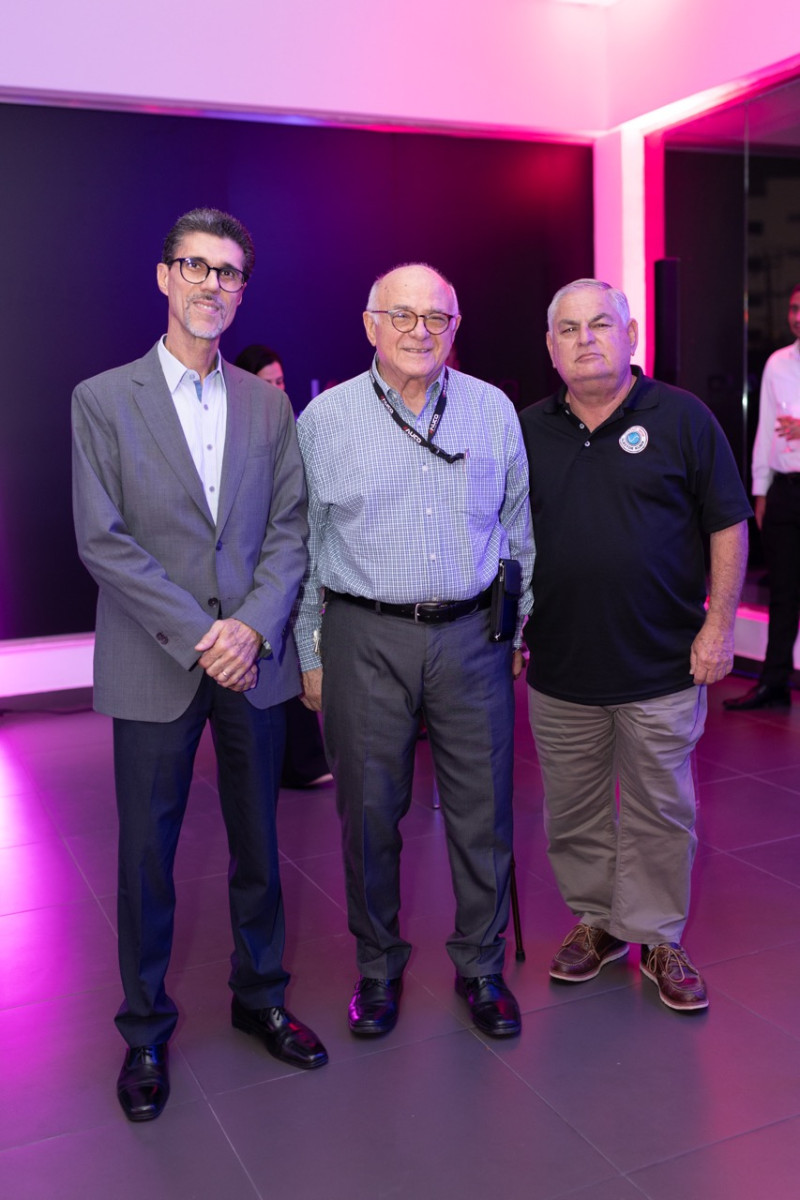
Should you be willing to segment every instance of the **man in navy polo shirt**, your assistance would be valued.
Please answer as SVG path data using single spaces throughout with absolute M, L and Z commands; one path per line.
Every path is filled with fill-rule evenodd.
M 556 293 L 548 311 L 547 349 L 564 384 L 558 393 L 522 412 L 521 422 L 530 464 L 530 493 L 537 554 L 533 584 L 536 608 L 526 628 L 530 716 L 543 776 L 548 853 L 563 898 L 578 919 L 551 963 L 552 978 L 571 983 L 594 978 L 605 964 L 627 955 L 629 942 L 641 943 L 641 971 L 657 985 L 661 1001 L 678 1012 L 707 1008 L 705 982 L 680 945 L 689 905 L 690 876 L 696 845 L 692 752 L 705 727 L 706 685 L 725 677 L 733 665 L 733 626 L 746 563 L 748 502 L 727 440 L 712 414 L 695 396 L 645 377 L 630 361 L 638 342 L 625 294 L 598 280 L 574 281 Z M 704 536 L 710 543 L 710 580 L 705 577 Z

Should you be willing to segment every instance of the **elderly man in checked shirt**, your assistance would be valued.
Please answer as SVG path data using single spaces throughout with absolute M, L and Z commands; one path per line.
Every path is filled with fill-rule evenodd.
M 529 513 L 527 465 L 518 420 L 510 400 L 497 388 L 444 366 L 461 320 L 454 288 L 441 274 L 421 263 L 393 268 L 372 286 L 363 320 L 375 356 L 368 371 L 316 397 L 297 421 L 309 492 L 310 559 L 296 631 L 306 706 L 322 710 L 325 739 L 342 823 L 349 927 L 356 940 L 359 977 L 349 1009 L 349 1026 L 355 1036 L 378 1037 L 394 1028 L 410 945 L 401 935 L 399 924 L 400 821 L 410 808 L 416 739 L 424 717 L 436 770 L 456 903 L 455 925 L 446 947 L 456 970 L 455 985 L 478 1029 L 492 1037 L 515 1036 L 520 1030 L 519 1007 L 502 977 L 512 843 L 513 680 L 522 672 L 521 623 L 531 607 L 530 581 L 534 552 Z M 516 558 L 523 566 L 517 633 L 511 641 L 490 641 L 489 592 L 501 558 Z

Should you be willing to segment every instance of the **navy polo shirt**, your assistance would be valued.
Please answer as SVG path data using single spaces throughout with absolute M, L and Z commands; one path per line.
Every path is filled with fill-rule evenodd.
M 614 704 L 654 698 L 694 686 L 689 667 L 690 647 L 704 620 L 706 589 L 704 537 L 747 519 L 752 513 L 728 441 L 712 413 L 692 394 L 647 378 L 634 366 L 635 383 L 620 408 L 591 433 L 565 404 L 566 389 L 521 412 L 520 418 L 530 465 L 530 495 L 537 554 L 533 579 L 534 610 L 524 632 L 531 656 L 527 677 L 530 686 L 559 699 L 585 704 Z

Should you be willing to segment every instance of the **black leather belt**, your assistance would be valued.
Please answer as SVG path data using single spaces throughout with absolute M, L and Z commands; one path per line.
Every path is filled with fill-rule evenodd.
M 467 600 L 451 602 L 422 602 L 414 604 L 396 604 L 386 603 L 359 596 L 326 590 L 326 598 L 335 598 L 381 614 L 399 617 L 413 620 L 417 623 L 433 624 L 451 622 L 479 610 L 489 608 L 491 601 L 491 589 L 487 589 L 477 596 Z

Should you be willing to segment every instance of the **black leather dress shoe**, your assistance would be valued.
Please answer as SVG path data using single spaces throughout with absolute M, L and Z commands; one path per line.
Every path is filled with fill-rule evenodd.
M 375 1037 L 385 1035 L 393 1029 L 397 1021 L 399 1000 L 402 989 L 402 978 L 386 979 L 377 979 L 361 976 L 357 983 L 349 1006 L 348 1015 L 349 1028 L 354 1035 L 362 1037 Z
M 484 976 L 472 977 L 456 976 L 455 986 L 457 993 L 466 1000 L 470 1010 L 473 1022 L 478 1029 L 489 1036 L 498 1038 L 516 1036 L 521 1032 L 521 1019 L 518 1005 L 513 995 L 505 983 L 501 974 L 497 973 Z
M 284 1008 L 279 1006 L 256 1010 L 246 1009 L 235 996 L 232 1002 L 232 1027 L 259 1038 L 273 1057 L 290 1065 L 305 1069 L 314 1069 L 325 1065 L 328 1060 L 327 1052 L 315 1033 Z
M 791 704 L 791 697 L 789 688 L 784 685 L 771 685 L 757 684 L 739 697 L 723 701 L 723 708 L 728 710 L 741 711 L 752 710 L 764 708 L 788 708 Z
M 117 1082 L 117 1093 L 120 1104 L 127 1118 L 133 1122 L 142 1122 L 157 1118 L 163 1110 L 169 1096 L 170 1089 L 167 1060 L 167 1043 L 128 1048 Z

